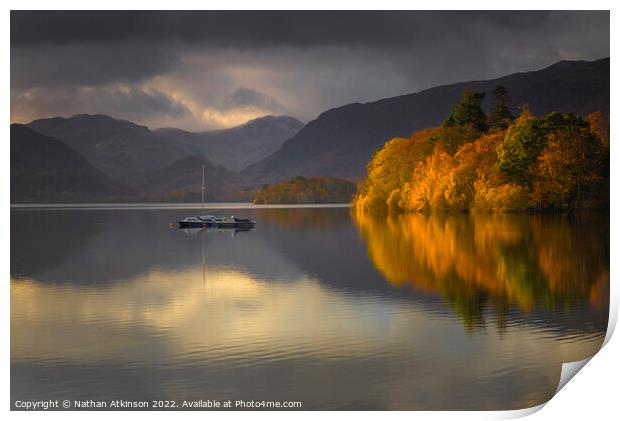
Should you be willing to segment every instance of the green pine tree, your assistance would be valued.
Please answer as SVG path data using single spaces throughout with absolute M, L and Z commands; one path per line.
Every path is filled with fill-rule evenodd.
M 489 128 L 503 130 L 510 125 L 514 118 L 509 109 L 510 98 L 505 87 L 499 84 L 494 91 L 494 98 L 491 110 L 489 114 L 488 122 Z
M 461 99 L 454 108 L 449 116 L 443 121 L 442 126 L 447 127 L 461 126 L 470 125 L 480 132 L 485 132 L 488 128 L 486 121 L 486 116 L 481 107 L 481 103 L 485 95 L 483 92 L 476 92 L 466 89 L 463 93 Z

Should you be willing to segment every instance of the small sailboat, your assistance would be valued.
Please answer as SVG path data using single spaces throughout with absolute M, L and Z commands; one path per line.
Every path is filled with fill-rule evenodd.
M 205 167 L 203 163 L 202 168 L 201 203 L 201 216 L 191 216 L 177 221 L 179 228 L 206 228 L 210 227 L 221 228 L 240 228 L 247 229 L 252 228 L 256 225 L 254 220 L 238 218 L 234 216 L 226 217 L 218 217 L 211 215 L 205 215 L 205 205 L 204 201 L 205 195 Z
M 204 201 L 205 191 L 205 167 L 203 163 L 202 168 L 202 174 L 201 197 L 201 216 L 191 216 L 177 221 L 179 228 L 202 228 L 211 226 L 215 226 L 212 221 L 216 218 L 210 215 L 205 215 Z

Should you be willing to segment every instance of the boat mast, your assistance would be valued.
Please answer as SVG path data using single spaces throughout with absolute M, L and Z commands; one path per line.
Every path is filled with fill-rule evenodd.
M 205 186 L 205 167 L 203 163 L 202 168 L 202 177 L 201 196 L 201 206 L 202 216 L 204 216 L 205 212 L 204 206 Z

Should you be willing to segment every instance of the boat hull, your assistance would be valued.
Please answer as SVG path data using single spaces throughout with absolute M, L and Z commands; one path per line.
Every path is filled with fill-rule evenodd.
M 177 221 L 179 225 L 179 228 L 205 228 L 209 227 L 218 228 L 242 228 L 247 229 L 256 227 L 254 222 L 224 222 L 214 223 L 208 222 L 186 221 Z
M 215 225 L 211 223 L 205 222 L 184 221 L 178 221 L 179 227 L 180 228 L 200 228 L 211 227 L 215 227 Z
M 179 226 L 179 228 L 199 228 L 204 227 L 204 224 L 200 223 L 194 223 L 182 222 L 178 222 Z

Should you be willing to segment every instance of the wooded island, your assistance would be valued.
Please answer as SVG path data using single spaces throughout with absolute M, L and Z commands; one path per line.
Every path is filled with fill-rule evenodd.
M 481 106 L 485 94 L 465 90 L 460 101 L 439 127 L 417 131 L 408 138 L 393 138 L 377 151 L 368 165 L 367 175 L 353 201 L 353 205 L 357 211 L 467 211 L 478 210 L 503 211 L 571 211 L 579 209 L 607 208 L 609 201 L 609 116 L 596 112 L 584 118 L 568 113 L 552 112 L 543 116 L 534 116 L 525 105 L 516 119 L 510 112 L 508 92 L 501 86 L 496 87 L 490 113 L 486 116 Z

